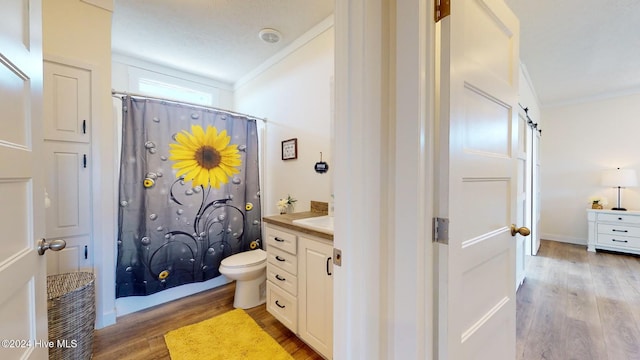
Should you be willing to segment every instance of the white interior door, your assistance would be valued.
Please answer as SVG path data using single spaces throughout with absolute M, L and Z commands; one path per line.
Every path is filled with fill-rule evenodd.
M 63 239 L 67 243 L 64 250 L 48 254 L 48 275 L 70 272 L 83 271 L 93 271 L 91 259 L 89 252 L 91 226 L 90 213 L 90 166 L 88 162 L 90 158 L 89 145 L 80 143 L 49 141 L 45 139 L 43 157 L 45 159 L 46 187 L 50 202 L 45 212 L 46 222 L 46 238 L 50 240 Z
M 540 218 L 541 214 L 540 207 L 540 162 L 539 151 L 541 134 L 537 129 L 533 129 L 532 144 L 531 154 L 533 166 L 532 183 L 532 205 L 531 228 L 532 232 L 531 241 L 531 255 L 537 255 L 540 247 Z
M 91 242 L 91 201 L 90 197 L 91 171 L 91 97 L 92 71 L 51 57 L 44 61 L 43 73 L 44 139 L 44 149 L 46 188 L 50 200 L 45 212 L 46 220 L 46 237 L 50 240 L 63 239 L 67 242 L 65 249 L 48 255 L 47 275 L 70 272 L 85 271 L 92 271 Z
M 41 153 L 42 147 L 42 25 L 41 1 L 37 0 L 16 1 L 12 0 L 0 0 L 0 103 L 2 126 L 0 133 L 0 197 L 4 205 L 0 209 L 0 282 L 2 289 L 0 296 L 0 336 L 1 342 L 0 357 L 4 359 L 47 359 L 47 348 L 41 343 L 47 340 L 46 267 L 45 259 L 36 252 L 36 242 L 44 233 L 44 191 Z
M 517 172 L 517 181 L 516 224 L 530 228 L 530 193 L 529 189 L 530 183 L 530 165 L 528 158 L 529 141 L 527 141 L 529 132 L 526 115 L 524 115 L 519 111 L 518 121 Z M 526 275 L 526 270 L 527 256 L 530 254 L 528 244 L 528 238 L 518 234 L 515 238 L 516 244 L 516 290 L 523 283 Z
M 515 360 L 515 257 L 516 242 L 510 231 L 511 224 L 515 223 L 517 214 L 518 70 L 519 22 L 502 0 L 461 0 L 451 2 L 451 15 L 440 21 L 440 115 L 439 174 L 437 194 L 441 194 L 436 211 L 439 216 L 449 218 L 448 245 L 439 245 L 438 314 L 439 359 L 466 359 Z

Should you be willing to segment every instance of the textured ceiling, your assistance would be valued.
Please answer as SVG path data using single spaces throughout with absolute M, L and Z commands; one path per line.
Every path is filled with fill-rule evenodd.
M 114 52 L 183 70 L 232 84 L 284 47 L 333 13 L 334 0 L 115 0 L 112 46 Z M 543 106 L 626 93 L 640 92 L 640 0 L 505 0 L 521 21 L 521 59 L 528 71 Z M 277 28 L 282 34 L 283 40 L 277 44 L 266 44 L 257 37 L 259 30 L 266 27 Z
M 183 70 L 232 84 L 317 24 L 333 13 L 334 0 L 128 0 L 115 0 L 112 33 L 112 50 L 116 53 Z M 276 28 L 282 35 L 282 40 L 276 44 L 268 44 L 259 39 L 258 34 L 262 28 Z
M 520 20 L 521 30 L 520 56 L 528 71 L 542 105 L 547 106 L 621 94 L 640 93 L 640 0 L 505 0 Z

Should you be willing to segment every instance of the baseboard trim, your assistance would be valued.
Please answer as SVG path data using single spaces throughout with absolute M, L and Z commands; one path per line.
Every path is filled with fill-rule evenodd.
M 582 245 L 587 246 L 588 242 L 587 239 L 578 238 L 566 236 L 564 235 L 544 233 L 541 233 L 541 239 L 547 240 L 578 245 Z
M 112 325 L 116 323 L 116 312 L 114 308 L 113 310 L 100 314 L 99 313 L 96 317 L 95 329 L 101 329 L 108 326 Z

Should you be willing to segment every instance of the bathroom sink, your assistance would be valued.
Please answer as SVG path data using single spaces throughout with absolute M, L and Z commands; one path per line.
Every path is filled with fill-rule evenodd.
M 300 225 L 316 230 L 333 233 L 334 220 L 332 216 L 319 216 L 317 217 L 313 217 L 295 220 L 291 221 L 295 224 Z

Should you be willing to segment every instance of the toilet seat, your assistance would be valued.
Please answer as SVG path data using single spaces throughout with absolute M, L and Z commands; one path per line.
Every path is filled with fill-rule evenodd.
M 234 268 L 239 268 L 250 267 L 261 263 L 266 261 L 266 252 L 260 249 L 247 251 L 230 256 L 222 260 L 221 265 L 229 269 Z

